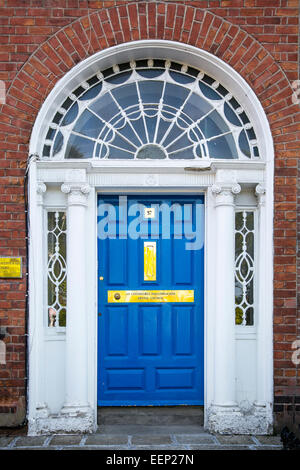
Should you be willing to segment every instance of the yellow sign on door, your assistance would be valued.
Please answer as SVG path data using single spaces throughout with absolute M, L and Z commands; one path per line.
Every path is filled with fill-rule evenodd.
M 144 242 L 144 280 L 147 281 L 156 281 L 156 242 Z
M 21 258 L 19 257 L 1 257 L 0 260 L 0 278 L 20 278 L 22 277 Z
M 108 290 L 108 303 L 131 303 L 154 302 L 194 302 L 194 290 L 149 290 L 115 291 L 117 290 L 112 291 Z

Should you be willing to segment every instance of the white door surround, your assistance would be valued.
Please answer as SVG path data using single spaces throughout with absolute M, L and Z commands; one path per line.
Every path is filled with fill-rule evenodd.
M 231 68 L 219 59 L 197 48 L 169 41 L 148 40 L 121 45 L 100 52 L 77 65 L 61 79 L 49 95 L 41 109 L 34 127 L 30 144 L 30 154 L 41 155 L 41 149 L 48 123 L 55 109 L 70 92 L 92 73 L 121 62 L 141 58 L 159 58 L 175 60 L 204 70 L 225 85 L 239 101 L 255 126 L 262 161 L 218 160 L 161 161 L 75 160 L 32 160 L 30 167 L 30 253 L 29 384 L 29 435 L 59 431 L 78 432 L 95 430 L 97 425 L 97 394 L 95 377 L 97 372 L 97 260 L 96 216 L 98 193 L 131 194 L 167 193 L 186 194 L 205 194 L 205 426 L 212 431 L 224 433 L 268 433 L 272 431 L 273 371 L 272 356 L 272 327 L 273 251 L 272 247 L 273 213 L 273 144 L 267 119 L 257 98 L 244 80 Z M 234 322 L 234 213 L 236 208 L 254 208 L 257 212 L 256 300 L 254 326 L 236 326 Z M 53 210 L 66 210 L 67 216 L 67 327 L 48 328 L 46 303 L 47 287 L 45 275 L 46 241 L 44 233 L 46 212 Z M 249 371 L 252 382 L 247 378 L 243 368 Z

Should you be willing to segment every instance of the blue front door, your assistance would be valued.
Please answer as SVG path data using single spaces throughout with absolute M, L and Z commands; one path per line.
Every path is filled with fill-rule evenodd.
M 134 406 L 157 405 L 202 405 L 204 398 L 204 237 L 204 196 L 191 197 L 187 196 L 130 196 L 126 197 L 107 196 L 98 198 L 98 374 L 98 406 L 130 405 Z

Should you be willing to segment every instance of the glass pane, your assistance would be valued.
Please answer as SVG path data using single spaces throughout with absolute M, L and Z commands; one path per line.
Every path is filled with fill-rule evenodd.
M 117 134 L 113 140 L 112 143 L 113 146 L 119 147 L 124 150 L 127 150 L 133 153 L 135 153 L 136 147 L 135 147 L 122 137 Z
M 48 239 L 47 237 L 48 249 L 47 275 L 48 283 L 48 327 L 62 326 L 66 326 L 67 285 L 66 272 L 66 213 L 56 211 L 54 212 L 48 212 L 48 225 Z
M 98 99 L 91 106 L 90 104 L 90 109 L 100 116 L 103 121 L 108 121 L 114 116 L 119 113 L 119 110 L 116 104 L 110 94 L 111 93 L 107 93 L 103 95 Z
M 80 117 L 77 122 L 74 128 L 74 131 L 85 135 L 90 137 L 97 138 L 104 125 L 103 121 L 102 121 L 96 116 L 88 110 L 85 110 Z
M 239 145 L 240 149 L 244 154 L 245 155 L 250 158 L 251 156 L 250 148 L 249 145 L 247 137 L 245 132 L 244 130 L 240 132 L 239 139 Z
M 217 100 L 221 99 L 221 96 L 213 89 L 204 83 L 200 82 L 199 85 L 200 88 L 204 96 L 210 99 Z
M 235 143 L 233 138 L 231 134 L 213 139 L 207 143 L 208 147 L 209 153 L 210 158 L 231 159 L 237 158 L 237 153 Z
M 149 144 L 141 149 L 137 154 L 137 158 L 145 159 L 149 158 L 156 159 L 162 159 L 166 158 L 166 155 L 160 147 L 158 146 L 153 145 Z
M 172 72 L 171 70 L 170 75 L 173 79 L 179 83 L 183 84 L 192 83 L 194 80 L 194 78 L 187 75 L 185 75 L 182 73 L 176 72 Z
M 130 123 L 126 123 L 123 127 L 119 129 L 119 133 L 124 136 L 125 136 L 127 140 L 129 140 L 132 144 L 136 146 L 140 146 L 143 142 L 141 139 L 142 136 L 137 132 L 136 126 L 134 122 Z
M 138 85 L 140 91 L 141 99 L 143 103 L 158 103 L 162 96 L 163 88 L 163 82 L 159 82 L 151 81 L 146 82 L 142 81 L 144 82 L 139 82 Z
M 241 325 L 243 321 L 243 313 L 240 307 L 236 307 L 235 312 L 235 324 L 237 325 Z
M 191 147 L 191 142 L 188 138 L 186 134 L 183 134 L 181 137 L 176 140 L 173 144 L 168 147 L 168 152 L 171 153 L 177 150 L 182 149 L 186 147 Z
M 110 145 L 108 145 L 108 154 L 110 159 L 132 159 L 134 158 L 134 154 L 131 152 L 121 149 L 116 148 Z
M 137 70 L 138 74 L 145 78 L 155 78 L 161 76 L 164 71 L 165 70 L 149 69 L 145 69 L 143 70 Z
M 183 87 L 168 83 L 167 82 L 165 89 L 165 91 L 163 99 L 164 103 L 170 106 L 175 109 L 175 111 L 181 107 L 186 99 L 190 91 L 187 89 Z
M 53 139 L 55 134 L 55 130 L 51 128 L 49 128 L 46 136 L 47 141 L 48 139 L 51 140 Z
M 62 327 L 66 327 L 66 309 L 61 309 L 59 317 L 59 326 Z
M 184 149 L 177 152 L 170 153 L 169 156 L 170 159 L 192 159 L 194 158 L 193 149 L 191 148 L 187 149 Z
M 129 79 L 131 75 L 132 72 L 123 72 L 125 73 L 120 73 L 114 76 L 107 78 L 107 82 L 115 84 L 119 84 L 123 83 Z
M 189 98 L 185 106 L 184 105 L 183 112 L 185 113 L 194 121 L 198 120 L 212 110 L 212 105 L 202 98 L 194 93 L 189 97 Z
M 53 148 L 53 155 L 55 155 L 60 152 L 61 148 L 62 150 L 63 142 L 63 134 L 62 136 L 61 132 L 58 132 L 56 137 L 55 140 Z
M 72 134 L 71 133 L 67 146 L 65 158 L 68 159 L 87 158 L 91 158 L 93 155 L 94 145 L 94 141 L 86 139 L 82 137 Z
M 236 307 L 235 311 L 236 319 L 236 324 L 243 325 L 254 325 L 254 260 L 254 211 L 238 211 L 235 216 L 235 301 Z
M 102 84 L 100 83 L 98 83 L 98 84 L 92 87 L 83 94 L 80 98 L 80 100 L 89 100 L 95 98 L 100 92 L 102 88 Z
M 233 124 L 237 126 L 241 126 L 242 124 L 238 116 L 228 104 L 228 103 L 225 102 L 224 107 L 224 113 L 227 119 Z
M 236 212 L 235 217 L 235 227 L 236 231 L 241 230 L 243 227 L 243 213 L 241 212 Z
M 51 147 L 47 145 L 44 145 L 43 150 L 43 156 L 45 157 L 49 157 L 50 155 L 50 153 Z
M 136 85 L 137 84 L 134 83 L 130 84 L 118 87 L 112 91 L 113 96 L 115 97 L 121 107 L 125 109 L 126 108 L 135 104 L 138 104 L 138 97 L 137 92 Z
M 66 114 L 62 122 L 62 126 L 65 126 L 70 124 L 74 121 L 77 116 L 78 112 L 78 104 L 75 102 L 68 112 Z
M 163 139 L 161 143 L 162 143 L 165 148 L 168 148 L 168 146 L 172 145 L 184 135 L 185 135 L 185 130 L 183 130 L 176 125 L 172 126 L 174 127 L 170 127 L 170 130 L 168 134 L 165 138 L 165 140 Z
M 214 137 L 229 131 L 230 130 L 228 126 L 223 119 L 219 114 L 217 111 L 213 111 L 213 112 L 208 115 L 210 116 L 205 117 L 201 123 L 200 122 L 200 127 L 203 132 L 205 137 L 207 138 Z

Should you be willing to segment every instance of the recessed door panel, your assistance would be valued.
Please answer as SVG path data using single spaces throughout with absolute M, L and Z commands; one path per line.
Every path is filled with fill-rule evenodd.
M 139 318 L 140 328 L 139 332 L 141 349 L 140 354 L 144 356 L 145 355 L 159 355 L 161 351 L 161 322 L 162 318 L 160 306 L 140 306 L 139 311 Z
M 128 310 L 127 306 L 119 306 L 108 307 L 105 312 L 107 318 L 105 335 L 106 337 L 106 350 L 108 356 L 124 356 L 128 355 Z

